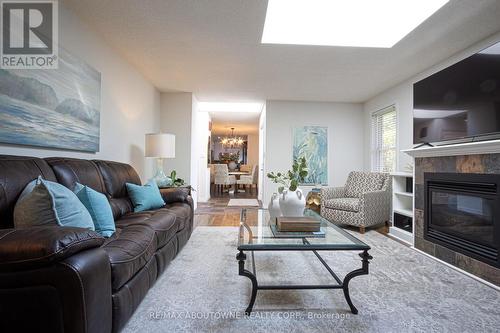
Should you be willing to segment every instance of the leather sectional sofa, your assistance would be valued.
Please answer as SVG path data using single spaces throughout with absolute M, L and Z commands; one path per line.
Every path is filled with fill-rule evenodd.
M 125 187 L 126 182 L 141 184 L 141 179 L 130 165 L 110 161 L 61 158 L 41 158 L 0 155 L 0 332 L 20 331 L 81 332 L 116 332 L 122 329 L 150 288 L 189 239 L 193 228 L 193 204 L 189 189 L 184 188 L 160 190 L 167 206 L 157 210 L 135 213 Z M 25 186 L 40 175 L 49 181 L 56 181 L 71 189 L 77 181 L 107 195 L 113 212 L 116 228 L 115 234 L 107 239 L 92 231 L 79 228 L 54 226 L 13 229 L 13 212 L 16 201 Z

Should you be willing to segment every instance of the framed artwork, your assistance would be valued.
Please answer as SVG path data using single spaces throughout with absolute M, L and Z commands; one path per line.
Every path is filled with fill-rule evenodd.
M 85 63 L 61 49 L 59 53 L 59 69 L 0 69 L 0 143 L 54 148 L 90 152 L 99 152 L 101 93 L 101 74 Z
M 328 127 L 318 126 L 302 126 L 293 128 L 293 160 L 304 157 L 306 157 L 309 173 L 305 180 L 304 184 L 324 185 L 328 184 Z

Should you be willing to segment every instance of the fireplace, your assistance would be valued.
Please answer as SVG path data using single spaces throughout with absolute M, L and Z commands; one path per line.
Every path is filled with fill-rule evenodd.
M 424 196 L 424 239 L 461 253 L 496 267 L 500 267 L 499 249 L 500 251 L 500 175 L 490 174 L 446 173 L 424 173 L 424 180 L 425 191 Z

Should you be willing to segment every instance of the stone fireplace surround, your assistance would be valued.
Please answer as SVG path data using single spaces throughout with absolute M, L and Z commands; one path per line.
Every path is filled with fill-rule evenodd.
M 448 156 L 424 156 L 422 152 L 416 153 L 416 150 L 407 150 L 406 152 L 415 157 L 415 210 L 414 223 L 415 237 L 414 246 L 418 249 L 450 264 L 498 286 L 500 286 L 500 269 L 448 248 L 428 241 L 424 239 L 424 173 L 429 172 L 454 173 L 500 174 L 500 153 L 476 154 Z M 439 155 L 445 155 L 444 151 L 445 147 L 438 147 Z M 425 148 L 431 153 L 434 149 Z M 458 154 L 455 149 L 454 154 Z

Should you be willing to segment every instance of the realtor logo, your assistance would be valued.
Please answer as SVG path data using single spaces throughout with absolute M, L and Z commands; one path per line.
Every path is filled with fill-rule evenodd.
M 37 1 L 10 1 L 1 1 L 2 30 L 1 55 L 0 67 L 6 69 L 55 69 L 58 65 L 58 20 L 57 1 L 53 0 Z

